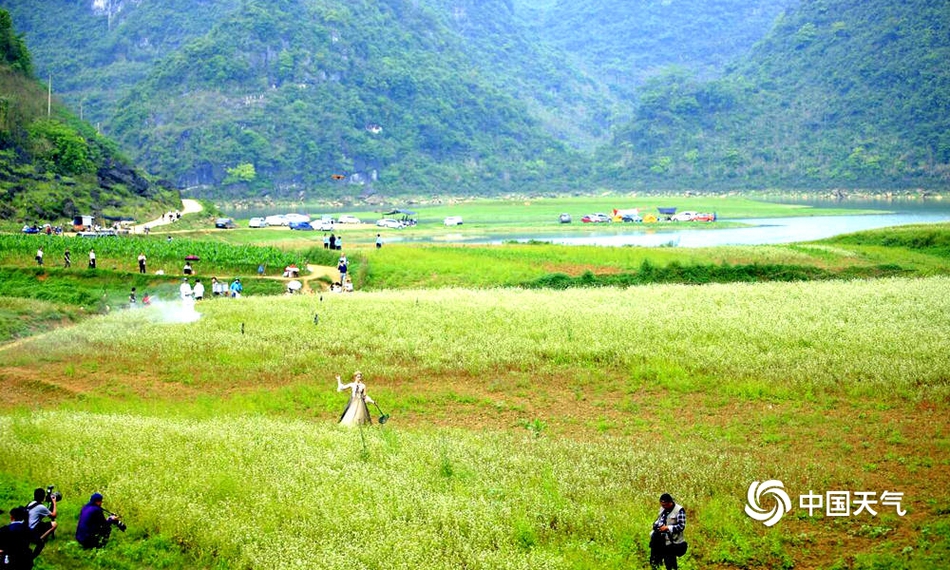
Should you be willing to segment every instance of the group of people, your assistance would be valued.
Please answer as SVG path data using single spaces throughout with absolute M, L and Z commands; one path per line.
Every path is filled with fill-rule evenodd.
M 44 258 L 45 254 L 41 246 L 34 255 L 38 266 L 44 266 Z M 63 255 L 63 260 L 64 268 L 71 268 L 71 255 L 70 250 L 66 248 Z M 89 249 L 89 262 L 88 266 L 91 270 L 96 268 L 96 255 L 93 249 Z M 144 266 L 144 260 L 140 259 L 140 271 Z M 144 253 L 143 255 L 139 257 L 144 257 Z
M 653 522 L 649 541 L 651 569 L 657 570 L 662 564 L 668 570 L 678 569 L 678 558 L 686 553 L 689 544 L 685 541 L 686 511 L 682 505 L 676 503 L 673 497 L 668 493 L 663 493 L 659 499 L 660 506 L 657 517 Z M 336 375 L 337 391 L 350 391 L 350 396 L 339 421 L 340 425 L 355 426 L 371 424 L 372 418 L 367 404 L 375 404 L 374 400 L 368 395 L 362 372 L 355 371 L 351 382 L 344 384 L 340 376 Z
M 26 505 L 12 508 L 9 513 L 10 523 L 0 528 L 0 568 L 15 570 L 27 570 L 31 569 L 47 543 L 53 536 L 58 527 L 56 519 L 58 515 L 57 503 L 60 498 L 59 493 L 52 493 L 49 489 L 37 488 L 34 492 L 33 501 Z M 82 507 L 76 528 L 75 539 L 85 549 L 101 548 L 110 537 L 113 525 L 124 531 L 125 526 L 118 516 L 102 509 L 103 495 L 97 492 L 92 494 L 88 503 Z
M 337 236 L 332 233 L 328 235 L 325 233 L 323 237 L 324 249 L 335 250 L 342 250 L 342 236 Z

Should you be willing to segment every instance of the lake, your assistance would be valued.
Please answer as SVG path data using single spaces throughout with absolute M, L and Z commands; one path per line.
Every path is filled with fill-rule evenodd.
M 700 229 L 681 229 L 686 223 L 657 224 L 645 226 L 638 224 L 627 233 L 599 232 L 592 225 L 592 231 L 583 235 L 572 233 L 515 234 L 483 236 L 455 234 L 405 240 L 397 236 L 387 236 L 387 242 L 407 241 L 482 244 L 499 244 L 507 242 L 540 241 L 564 245 L 705 247 L 728 245 L 751 245 L 774 244 L 816 240 L 859 231 L 911 224 L 949 222 L 950 218 L 950 203 L 939 201 L 866 200 L 850 199 L 843 202 L 783 199 L 779 203 L 808 205 L 817 208 L 850 208 L 868 210 L 881 210 L 880 214 L 828 216 L 804 216 L 780 218 L 721 220 L 740 222 L 749 227 L 706 230 Z

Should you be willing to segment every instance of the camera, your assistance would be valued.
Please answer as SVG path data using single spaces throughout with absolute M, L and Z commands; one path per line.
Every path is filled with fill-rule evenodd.
M 114 526 L 120 530 L 121 532 L 125 532 L 127 529 L 127 525 L 123 522 L 118 514 L 107 510 L 103 509 L 103 512 L 111 516 L 107 519 L 107 523 L 110 527 Z
M 54 491 L 54 485 L 49 485 L 46 489 L 45 502 L 49 503 L 54 500 L 58 502 L 62 500 L 62 494 L 57 491 Z
M 124 533 L 127 529 L 127 525 L 119 519 L 115 518 L 109 520 L 109 524 L 115 526 L 119 530 Z

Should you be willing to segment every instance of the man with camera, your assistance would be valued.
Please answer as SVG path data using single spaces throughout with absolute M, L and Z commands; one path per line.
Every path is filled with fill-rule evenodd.
M 34 539 L 27 522 L 29 515 L 27 508 L 22 506 L 11 509 L 10 514 L 11 523 L 0 528 L 0 567 L 12 570 L 32 570 L 34 557 L 30 546 Z
M 34 537 L 35 547 L 33 554 L 34 559 L 39 556 L 46 544 L 46 540 L 52 536 L 57 526 L 55 519 L 57 515 L 57 501 L 61 499 L 60 493 L 53 491 L 54 486 L 50 486 L 46 489 L 40 488 L 34 489 L 33 501 L 26 506 L 29 514 L 28 519 L 28 525 Z M 44 502 L 50 504 L 48 508 Z
M 108 539 L 111 533 L 112 526 L 116 526 L 121 531 L 125 531 L 126 526 L 115 513 L 110 513 L 102 508 L 103 495 L 97 492 L 90 497 L 89 503 L 82 507 L 76 533 L 76 540 L 86 549 L 102 547 Z
M 677 557 L 684 555 L 688 547 L 684 534 L 686 523 L 686 511 L 681 505 L 677 504 L 669 493 L 663 493 L 660 497 L 660 507 L 658 516 L 653 524 L 650 543 L 650 560 L 651 568 L 657 569 L 662 563 L 667 570 L 674 570 L 678 568 Z

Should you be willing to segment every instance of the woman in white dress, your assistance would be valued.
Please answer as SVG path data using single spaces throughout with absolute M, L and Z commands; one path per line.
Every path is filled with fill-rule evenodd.
M 340 419 L 340 424 L 345 425 L 350 425 L 371 424 L 372 420 L 366 403 L 374 404 L 374 402 L 366 393 L 366 387 L 362 380 L 363 376 L 361 372 L 355 371 L 353 377 L 353 381 L 347 384 L 343 384 L 339 375 L 336 376 L 338 391 L 351 390 L 351 396 L 345 409 Z

